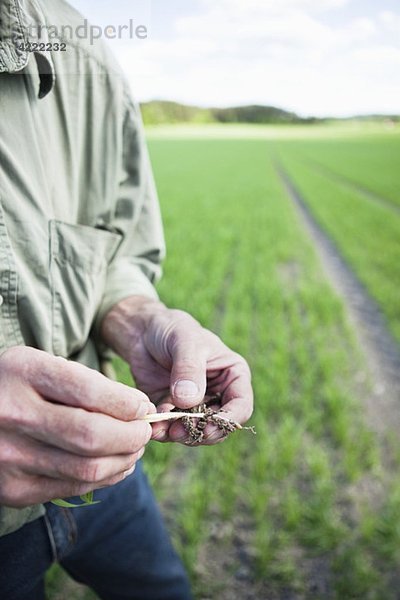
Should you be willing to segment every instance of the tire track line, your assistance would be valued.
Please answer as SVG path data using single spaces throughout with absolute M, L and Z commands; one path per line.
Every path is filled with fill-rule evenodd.
M 368 200 L 400 215 L 400 206 L 391 200 L 383 197 L 341 174 L 334 171 L 328 167 L 312 159 L 306 159 L 302 162 L 318 172 L 344 188 L 354 191 Z
M 400 347 L 389 330 L 385 319 L 380 308 L 350 267 L 335 243 L 318 223 L 287 172 L 280 163 L 276 162 L 275 167 L 288 196 L 291 200 L 305 228 L 312 240 L 319 256 L 324 272 L 334 289 L 343 301 L 360 346 L 364 354 L 373 386 L 372 392 L 366 395 L 365 404 L 369 424 L 376 432 L 385 434 L 388 430 L 398 430 L 400 426 Z

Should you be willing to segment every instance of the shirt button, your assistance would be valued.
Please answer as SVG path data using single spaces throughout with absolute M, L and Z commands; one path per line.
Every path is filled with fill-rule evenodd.
M 3 303 L 4 299 L 2 295 L 0 295 L 0 307 Z

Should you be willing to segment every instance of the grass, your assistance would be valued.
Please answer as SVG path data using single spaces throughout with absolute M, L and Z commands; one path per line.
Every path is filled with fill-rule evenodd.
M 400 307 L 399 298 L 400 276 L 400 213 L 395 212 L 388 206 L 369 201 L 354 189 L 344 188 L 311 167 L 298 160 L 293 149 L 289 152 L 283 146 L 281 153 L 283 162 L 318 221 L 333 239 L 360 279 L 381 307 L 395 336 L 400 342 Z M 385 182 L 388 173 L 382 173 L 380 179 L 376 176 L 376 182 Z M 396 177 L 392 177 L 392 187 L 396 188 Z M 400 190 L 398 197 L 400 202 Z
M 308 139 L 295 142 L 285 145 L 291 148 L 293 154 L 301 158 L 303 162 L 315 167 L 321 166 L 326 168 L 333 175 L 337 175 L 341 179 L 373 193 L 386 200 L 396 206 L 400 206 L 400 178 L 392 175 L 397 173 L 400 157 L 400 135 L 384 135 L 364 136 L 339 141 L 334 139 L 312 140 Z
M 381 213 L 352 193 L 342 197 L 327 180 L 294 158 L 294 140 L 282 140 L 281 129 L 277 136 L 223 139 L 221 131 L 203 138 L 181 135 L 169 138 L 164 130 L 160 138 L 153 132 L 149 145 L 162 204 L 169 252 L 159 292 L 167 304 L 188 310 L 208 327 L 218 332 L 231 347 L 245 355 L 252 366 L 257 407 L 252 421 L 258 432 L 256 437 L 241 431 L 218 447 L 194 449 L 151 443 L 145 455 L 145 464 L 193 582 L 198 599 L 206 587 L 210 597 L 219 598 L 222 589 L 231 597 L 244 597 L 234 573 L 245 563 L 247 571 L 245 585 L 262 597 L 317 597 L 322 579 L 329 583 L 329 595 L 319 597 L 378 599 L 396 598 L 398 588 L 394 583 L 400 551 L 400 507 L 399 450 L 397 442 L 383 446 L 365 422 L 358 380 L 365 369 L 344 309 L 325 279 L 314 251 L 274 170 L 272 157 L 279 149 L 297 182 L 307 192 L 311 208 L 337 232 L 344 226 L 352 227 L 342 238 L 350 263 L 356 265 L 348 238 L 365 228 L 365 238 L 380 236 L 392 282 L 400 272 L 396 255 L 394 219 L 381 218 L 378 233 L 375 227 Z M 330 129 L 324 134 L 335 138 L 340 146 L 360 133 L 335 133 Z M 383 307 L 392 306 L 390 285 L 385 285 L 377 298 Z M 374 286 L 380 287 L 382 262 L 372 268 Z M 382 145 L 382 130 L 366 132 L 373 145 L 374 134 Z M 314 187 L 324 192 L 319 206 L 312 193 Z M 373 255 L 359 260 L 366 274 Z M 129 381 L 127 368 L 118 364 L 121 379 Z M 363 494 L 364 485 L 380 493 Z M 396 468 L 388 473 L 387 458 Z M 396 171 L 390 173 L 396 187 Z M 388 146 L 395 138 L 389 133 Z

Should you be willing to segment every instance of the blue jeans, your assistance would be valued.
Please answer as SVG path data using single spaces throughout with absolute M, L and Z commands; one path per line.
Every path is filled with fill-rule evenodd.
M 76 580 L 89 586 L 104 600 L 188 600 L 192 597 L 184 569 L 172 546 L 150 487 L 139 463 L 134 473 L 121 483 L 95 492 L 95 499 L 101 500 L 101 504 L 75 509 L 64 509 L 51 504 L 46 505 L 46 516 L 26 525 L 16 532 L 0 538 L 0 598 L 6 600 L 44 600 L 44 574 L 55 560 Z

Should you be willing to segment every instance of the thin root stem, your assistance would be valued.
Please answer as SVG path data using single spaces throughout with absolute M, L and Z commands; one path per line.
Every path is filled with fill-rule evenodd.
M 141 419 L 150 423 L 163 422 L 161 421 L 174 420 L 179 419 L 184 417 L 195 418 L 200 418 L 206 415 L 203 413 L 197 413 L 175 412 L 166 412 L 162 413 L 155 413 L 146 415 Z
M 147 415 L 141 418 L 149 423 L 163 422 L 161 421 L 174 420 L 179 419 L 184 417 L 193 418 L 201 418 L 207 416 L 202 412 L 195 413 L 179 412 L 166 412 L 162 413 L 155 413 Z M 225 421 L 233 423 L 238 430 L 243 429 L 242 425 L 236 422 L 232 422 L 229 418 L 224 416 L 225 415 L 218 414 L 218 418 Z

